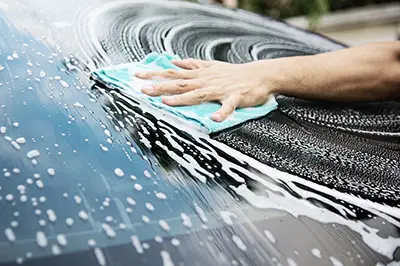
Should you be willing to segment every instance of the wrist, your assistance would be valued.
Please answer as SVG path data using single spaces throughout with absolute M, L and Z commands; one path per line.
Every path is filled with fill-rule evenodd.
M 296 57 L 293 57 L 263 60 L 257 62 L 261 65 L 257 66 L 262 70 L 263 81 L 266 85 L 268 90 L 273 94 L 280 94 L 291 95 L 296 94 L 296 91 L 301 90 L 305 81 L 306 77 L 305 73 L 307 72 L 307 63 L 310 59 L 310 56 L 300 56 Z

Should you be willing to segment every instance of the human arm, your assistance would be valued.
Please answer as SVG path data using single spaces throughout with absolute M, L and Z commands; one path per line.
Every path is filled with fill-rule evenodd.
M 292 57 L 267 60 L 261 60 L 244 64 L 232 64 L 215 61 L 207 61 L 191 59 L 173 62 L 184 70 L 169 70 L 157 72 L 136 73 L 139 78 L 149 79 L 158 76 L 169 80 L 143 89 L 144 93 L 152 96 L 169 95 L 163 97 L 163 102 L 170 106 L 191 105 L 209 101 L 219 101 L 223 106 L 211 117 L 216 121 L 222 121 L 237 108 L 255 106 L 265 103 L 272 94 L 281 94 L 303 98 L 311 99 L 337 101 L 368 101 L 400 98 L 400 42 L 370 44 L 317 55 Z

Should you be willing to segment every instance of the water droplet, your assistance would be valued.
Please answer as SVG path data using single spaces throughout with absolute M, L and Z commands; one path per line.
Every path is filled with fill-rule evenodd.
M 54 176 L 55 174 L 55 169 L 53 168 L 49 168 L 48 167 L 47 172 L 50 176 Z
M 41 181 L 43 180 L 38 180 L 37 179 L 36 184 L 38 188 L 43 188 L 44 186 L 43 182 Z
M 13 230 L 10 228 L 6 228 L 5 230 L 5 234 L 8 240 L 8 241 L 13 242 L 15 242 L 16 238 L 16 237 Z
M 21 195 L 20 200 L 22 202 L 26 202 L 28 198 L 26 195 Z
M 174 266 L 174 264 L 172 260 L 168 251 L 163 250 L 159 252 L 161 253 L 160 254 L 162 258 L 163 264 L 165 266 Z
M 322 257 L 320 250 L 316 248 L 313 248 L 311 251 L 312 255 L 317 258 L 321 259 Z
M 132 197 L 127 197 L 127 199 L 126 199 L 129 204 L 134 206 L 135 204 L 136 206 L 136 201 L 131 198 Z
M 276 241 L 275 237 L 273 235 L 270 231 L 266 230 L 264 230 L 264 233 L 267 238 L 271 243 L 275 243 Z
M 161 192 L 157 192 L 155 195 L 157 198 L 165 200 L 167 198 L 165 194 Z
M 76 107 L 84 108 L 84 105 L 77 101 L 74 103 L 75 108 Z
M 59 255 L 61 252 L 60 247 L 59 249 L 58 245 L 54 244 L 52 246 L 52 254 L 55 255 Z
M 58 245 L 65 246 L 67 245 L 67 239 L 65 235 L 64 234 L 60 234 L 58 235 L 57 236 L 57 242 L 60 244 Z
M 151 203 L 147 202 L 145 204 L 146 208 L 150 211 L 154 211 L 155 208 L 154 207 Z
M 30 159 L 32 159 L 36 157 L 40 156 L 40 152 L 37 150 L 32 150 L 27 153 L 27 157 Z
M 144 172 L 144 176 L 150 178 L 151 178 L 151 175 L 149 171 L 145 170 Z
M 95 240 L 91 239 L 88 240 L 88 245 L 91 247 L 93 247 L 97 244 Z
M 114 171 L 115 175 L 119 176 L 120 177 L 124 176 L 124 174 L 123 170 L 119 168 L 115 168 Z
M 11 141 L 11 145 L 17 150 L 20 150 L 20 146 L 17 142 L 13 141 Z
M 187 214 L 183 213 L 180 214 L 180 215 L 183 222 L 183 225 L 189 228 L 192 227 L 192 223 L 190 218 Z
M 67 218 L 65 222 L 66 222 L 66 224 L 70 227 L 74 224 L 74 220 L 71 218 Z
M 95 248 L 94 251 L 96 258 L 100 266 L 104 266 L 107 265 L 107 264 L 104 254 L 100 248 Z
M 159 224 L 160 226 L 163 230 L 168 231 L 170 230 L 170 228 L 167 222 L 163 220 L 159 220 Z
M 83 210 L 81 210 L 78 214 L 81 219 L 86 221 L 87 219 L 88 221 L 89 217 L 87 213 Z
M 46 235 L 42 231 L 38 231 L 36 234 L 36 241 L 39 246 L 39 247 L 44 248 L 47 246 L 48 242 Z
M 11 194 L 7 194 L 5 197 L 6 200 L 8 201 L 12 201 L 14 198 L 15 197 Z
M 65 81 L 64 80 L 60 80 L 60 83 L 63 87 L 68 88 L 69 88 L 69 84 Z
M 54 222 L 57 220 L 56 214 L 55 213 L 52 209 L 48 209 L 47 212 L 48 217 L 49 221 Z
M 171 240 L 171 244 L 175 246 L 179 246 L 180 245 L 180 241 L 178 239 L 174 238 Z
M 82 198 L 80 196 L 76 195 L 75 194 L 74 199 L 77 205 L 78 203 L 78 205 L 82 202 Z
M 105 129 L 104 132 L 107 137 L 111 137 L 111 132 L 107 129 Z
M 140 184 L 136 183 L 135 185 L 134 183 L 134 187 L 137 191 L 141 191 L 143 188 Z
M 109 225 L 104 223 L 103 222 L 102 227 L 106 235 L 110 238 L 115 238 L 116 236 L 116 234 L 112 227 Z
M 241 250 L 245 252 L 247 249 L 247 248 L 243 241 L 242 240 L 242 239 L 235 235 L 234 236 L 233 234 L 232 239 L 235 243 L 237 247 Z
M 143 252 L 144 252 L 141 244 L 138 237 L 135 235 L 134 234 L 131 238 L 132 245 L 134 246 L 138 254 L 143 254 Z
M 15 228 L 19 226 L 17 225 L 19 225 L 17 221 L 13 221 L 10 223 L 11 227 Z
M 145 223 L 149 223 L 150 222 L 150 218 L 148 216 L 144 215 L 142 215 L 142 219 Z

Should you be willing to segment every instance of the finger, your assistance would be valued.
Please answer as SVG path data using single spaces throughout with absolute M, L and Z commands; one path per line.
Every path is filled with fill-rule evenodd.
M 208 61 L 197 59 L 187 59 L 183 60 L 173 60 L 172 63 L 181 68 L 191 70 L 209 66 L 214 63 L 212 61 Z
M 162 98 L 163 103 L 168 105 L 171 106 L 183 106 L 194 105 L 199 104 L 205 102 L 217 100 L 217 97 L 216 90 L 212 89 L 198 89 L 178 95 L 172 96 L 167 96 Z
M 184 70 L 168 69 L 169 70 L 159 71 L 143 71 L 137 72 L 136 71 L 135 76 L 141 79 L 150 79 L 155 77 L 159 77 L 171 79 L 184 79 L 193 78 L 195 73 L 192 71 L 188 70 Z
M 200 81 L 196 80 L 189 80 L 179 79 L 181 80 L 177 80 L 169 81 L 144 87 L 142 90 L 142 92 L 148 95 L 152 96 L 169 95 L 180 94 L 194 90 L 200 88 L 202 85 Z
M 217 122 L 221 122 L 225 120 L 228 116 L 234 112 L 239 103 L 239 97 L 233 96 L 230 97 L 223 101 L 221 101 L 222 105 L 216 112 L 212 114 L 211 118 L 215 121 Z

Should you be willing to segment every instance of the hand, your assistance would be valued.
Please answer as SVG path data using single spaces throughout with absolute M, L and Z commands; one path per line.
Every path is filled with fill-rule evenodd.
M 277 89 L 277 85 L 272 78 L 266 78 L 266 72 L 270 71 L 262 64 L 255 62 L 244 64 L 233 64 L 216 61 L 207 61 L 192 59 L 173 61 L 173 63 L 183 70 L 177 70 L 153 71 L 136 73 L 137 77 L 143 79 L 151 79 L 160 78 L 167 79 L 167 81 L 142 88 L 142 92 L 150 96 L 170 95 L 162 97 L 162 102 L 170 106 L 196 105 L 204 102 L 217 101 L 223 105 L 210 117 L 215 121 L 220 122 L 224 120 L 237 108 L 257 106 L 265 103 L 273 92 Z

